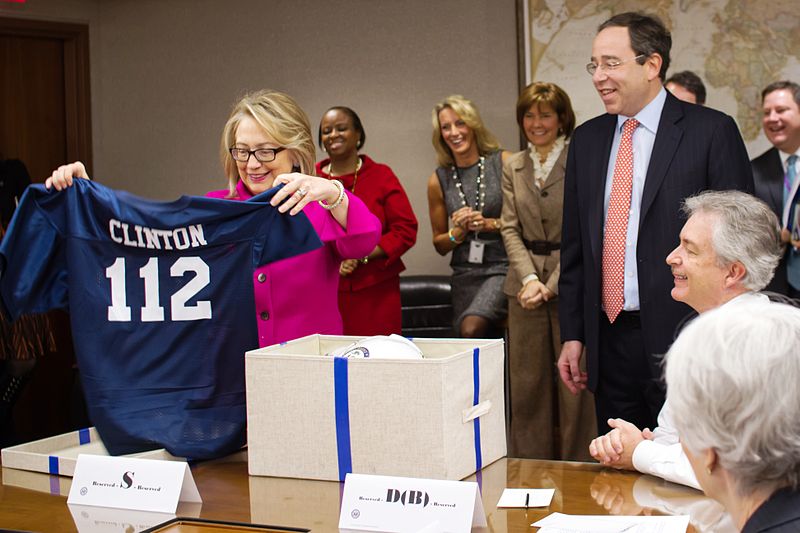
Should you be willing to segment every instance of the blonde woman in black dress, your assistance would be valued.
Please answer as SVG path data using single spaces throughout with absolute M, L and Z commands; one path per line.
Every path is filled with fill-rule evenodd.
M 452 252 L 450 264 L 453 270 L 452 281 L 452 298 L 456 333 L 463 337 L 501 336 L 500 326 L 506 318 L 506 300 L 501 288 L 508 266 L 508 261 L 500 234 L 500 219 L 502 204 L 501 179 L 503 162 L 509 153 L 500 150 L 498 142 L 483 124 L 477 109 L 471 101 L 459 95 L 452 95 L 437 104 L 432 113 L 433 143 L 439 165 L 428 180 L 428 199 L 434 246 L 442 256 Z

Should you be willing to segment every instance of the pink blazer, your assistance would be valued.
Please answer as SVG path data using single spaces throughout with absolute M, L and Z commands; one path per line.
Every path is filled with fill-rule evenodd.
M 360 199 L 348 192 L 349 204 L 346 230 L 325 210 L 315 202 L 310 203 L 303 209 L 324 245 L 319 249 L 260 267 L 253 272 L 253 281 L 255 301 L 255 318 L 258 327 L 259 347 L 267 346 L 315 333 L 342 335 L 342 321 L 338 308 L 339 265 L 343 259 L 365 257 L 375 248 L 381 236 L 381 224 Z M 240 180 L 235 191 L 239 195 L 229 200 L 248 200 L 252 196 Z M 230 192 L 226 189 L 208 192 L 207 197 L 226 198 Z

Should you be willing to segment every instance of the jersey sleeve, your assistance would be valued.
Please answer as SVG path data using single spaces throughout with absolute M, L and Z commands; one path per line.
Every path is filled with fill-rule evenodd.
M 254 243 L 254 266 L 259 266 L 279 260 L 296 256 L 316 249 L 322 246 L 320 239 L 307 216 L 302 212 L 293 216 L 286 213 L 279 213 L 277 209 L 267 204 L 263 209 L 268 212 L 259 234 Z
M 68 304 L 67 275 L 62 234 L 57 220 L 39 205 L 38 198 L 48 193 L 40 186 L 32 186 L 27 189 L 17 209 L 0 246 L 0 310 L 13 321 L 22 313 L 35 312 L 43 312 L 55 308 L 66 308 Z

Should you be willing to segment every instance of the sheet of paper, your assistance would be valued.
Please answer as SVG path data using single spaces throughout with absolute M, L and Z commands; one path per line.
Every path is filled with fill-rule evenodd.
M 685 533 L 689 523 L 689 516 L 603 516 L 581 515 L 568 515 L 560 513 L 553 513 L 531 525 L 541 528 L 539 533 L 631 533 Z
M 556 489 L 536 489 L 514 488 L 506 488 L 497 504 L 497 508 L 522 508 L 549 507 Z

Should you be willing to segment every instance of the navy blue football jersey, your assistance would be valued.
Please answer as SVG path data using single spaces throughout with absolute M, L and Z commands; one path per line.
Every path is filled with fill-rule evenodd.
M 39 184 L 27 188 L 0 247 L 0 307 L 13 321 L 19 314 L 60 308 L 69 311 L 76 354 L 90 416 L 109 451 L 115 455 L 161 447 L 178 456 L 200 459 L 224 455 L 241 447 L 245 441 L 244 352 L 258 346 L 253 289 L 255 267 L 312 250 L 322 245 L 307 216 L 282 214 L 268 204 L 276 188 L 245 202 L 186 196 L 167 204 L 112 190 L 91 181 L 78 179 L 73 186 L 61 192 L 49 191 Z

